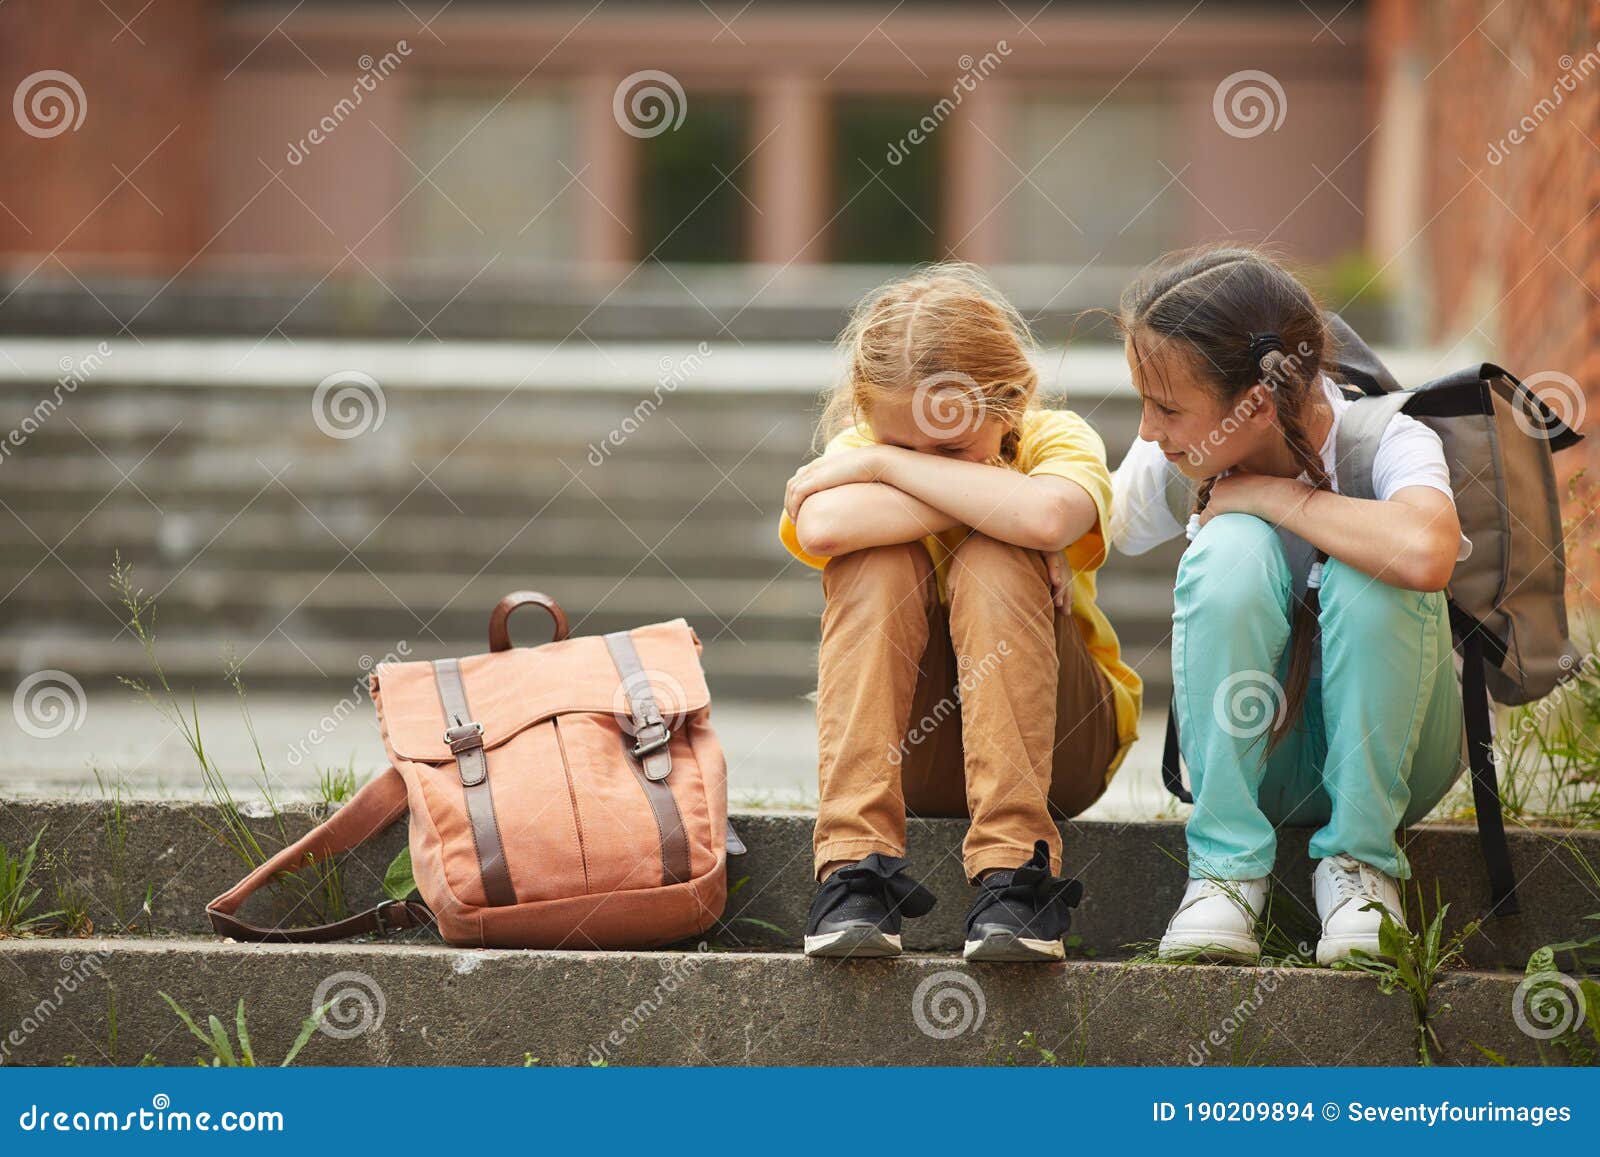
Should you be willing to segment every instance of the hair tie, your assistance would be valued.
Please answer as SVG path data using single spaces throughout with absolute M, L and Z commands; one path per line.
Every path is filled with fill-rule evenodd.
M 1262 361 L 1267 354 L 1274 351 L 1281 352 L 1285 349 L 1281 339 L 1276 333 L 1270 332 L 1249 335 L 1248 354 L 1252 365 L 1259 367 Z

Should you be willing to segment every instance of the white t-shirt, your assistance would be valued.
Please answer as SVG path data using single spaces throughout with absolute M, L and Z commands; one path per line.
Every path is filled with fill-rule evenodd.
M 1155 442 L 1137 438 L 1113 475 L 1113 500 L 1110 515 L 1110 539 L 1125 555 L 1141 554 L 1185 532 L 1169 508 L 1165 491 L 1169 471 L 1174 469 Z M 1439 435 L 1423 423 L 1402 413 L 1394 416 L 1385 429 L 1373 462 L 1373 491 L 1378 500 L 1387 500 L 1406 486 L 1428 486 L 1453 499 L 1448 467 Z M 1333 421 L 1319 451 L 1334 489 L 1337 493 L 1336 447 L 1339 423 L 1351 403 L 1325 374 L 1320 379 L 1325 397 L 1333 410 Z M 1470 543 L 1463 535 L 1458 553 L 1458 562 L 1470 553 Z

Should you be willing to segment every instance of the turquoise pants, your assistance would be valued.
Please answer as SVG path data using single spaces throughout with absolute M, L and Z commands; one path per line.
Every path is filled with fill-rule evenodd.
M 1266 749 L 1274 719 L 1283 715 L 1293 581 L 1278 535 L 1269 524 L 1252 516 L 1230 512 L 1212 518 L 1190 544 L 1179 565 L 1175 596 L 1173 646 L 1174 706 L 1196 806 L 1187 827 L 1190 876 L 1230 880 L 1267 876 L 1275 864 L 1275 825 L 1315 826 L 1309 853 L 1315 859 L 1344 853 L 1403 879 L 1411 872 L 1397 841 L 1397 829 L 1423 818 L 1443 797 L 1463 770 L 1461 697 L 1444 594 L 1395 589 L 1331 558 L 1325 565 L 1320 595 L 1321 672 L 1310 681 L 1298 721 L 1270 755 Z

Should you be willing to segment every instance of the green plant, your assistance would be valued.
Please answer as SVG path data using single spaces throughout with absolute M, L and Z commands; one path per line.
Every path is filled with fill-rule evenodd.
M 103 800 L 107 802 L 104 824 L 111 880 L 111 894 L 112 914 L 119 930 L 128 930 L 133 926 L 127 908 L 126 852 L 128 835 L 128 827 L 124 801 L 126 786 L 125 778 L 119 774 L 109 777 L 98 768 L 94 768 L 93 773 Z
M 200 1067 L 259 1067 L 247 1027 L 244 1000 L 239 1001 L 234 1018 L 238 1047 L 216 1015 L 208 1016 L 208 1032 L 202 1031 L 193 1018 L 165 991 L 158 993 L 195 1037 L 211 1051 L 210 1061 L 203 1056 L 196 1057 Z M 278 1067 L 288 1067 L 305 1046 L 334 1002 L 330 1001 L 315 1010 L 302 1023 L 297 1037 Z
M 14 858 L 4 846 L 0 844 L 0 938 L 24 935 L 41 929 L 63 914 L 60 910 L 36 913 L 32 910 L 44 889 L 30 885 L 38 853 L 38 847 L 45 829 L 41 828 L 20 858 Z
M 404 901 L 416 892 L 416 887 L 410 848 L 406 845 L 394 858 L 386 869 L 382 885 L 385 895 L 392 900 Z
M 67 936 L 85 937 L 93 935 L 94 925 L 88 911 L 89 901 L 88 894 L 71 870 L 65 854 L 58 857 L 47 857 L 51 872 L 57 907 L 61 915 L 60 931 Z
M 318 769 L 318 794 L 322 802 L 332 807 L 346 802 L 353 796 L 360 785 L 359 778 L 354 769 L 354 756 L 345 768 Z
M 220 819 L 216 825 L 200 820 L 202 826 L 235 854 L 247 868 L 252 870 L 270 858 L 240 807 L 226 779 L 205 745 L 194 697 L 185 706 L 171 685 L 155 652 L 155 599 L 146 599 L 142 590 L 134 585 L 132 570 L 117 556 L 112 569 L 112 585 L 123 608 L 128 626 L 142 647 L 152 679 L 120 677 L 120 681 L 153 708 L 182 736 L 200 771 L 204 786 Z M 309 880 L 290 872 L 281 873 L 274 882 L 292 897 L 295 908 L 308 907 L 319 923 L 337 920 L 348 914 L 338 862 L 308 858 Z M 230 657 L 224 677 L 237 696 L 242 720 L 254 752 L 259 773 L 258 786 L 266 802 L 281 846 L 292 842 L 272 788 L 270 775 L 249 708 L 238 662 Z
M 1416 1027 L 1419 1063 L 1431 1066 L 1440 1044 L 1432 1019 L 1450 1006 L 1433 1007 L 1432 991 L 1441 974 L 1462 962 L 1466 943 L 1478 932 L 1482 921 L 1472 920 L 1447 938 L 1444 925 L 1450 905 L 1441 903 L 1436 882 L 1434 915 L 1428 919 L 1421 885 L 1417 886 L 1418 923 L 1424 925 L 1421 933 L 1411 931 L 1409 925 L 1396 922 L 1387 911 L 1374 902 L 1365 906 L 1364 910 L 1380 910 L 1379 956 L 1357 951 L 1352 959 L 1332 967 L 1369 973 L 1377 977 L 1380 989 L 1387 994 L 1402 993 L 1409 999 Z

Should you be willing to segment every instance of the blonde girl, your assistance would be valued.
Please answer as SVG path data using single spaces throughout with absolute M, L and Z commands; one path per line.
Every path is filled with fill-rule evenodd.
M 1437 805 L 1462 769 L 1462 705 L 1444 593 L 1463 544 L 1441 441 L 1427 426 L 1401 413 L 1390 420 L 1373 460 L 1371 501 L 1337 494 L 1336 435 L 1347 402 L 1323 369 L 1332 351 L 1323 314 L 1310 292 L 1278 263 L 1248 248 L 1199 250 L 1155 269 L 1125 294 L 1120 314 L 1129 366 L 1142 403 L 1139 437 L 1116 472 L 1113 535 L 1118 548 L 1135 554 L 1186 532 L 1165 498 L 1176 471 L 1195 485 L 1193 533 L 1177 572 L 1173 626 L 1174 709 L 1196 806 L 1186 830 L 1190 881 L 1161 943 L 1161 955 L 1253 961 L 1260 951 L 1255 931 L 1274 864 L 1278 824 L 1312 825 L 1313 891 L 1322 927 L 1316 957 L 1325 964 L 1361 951 L 1378 954 L 1382 911 L 1402 919 L 1398 881 L 1410 873 L 1395 832 Z
M 935 899 L 906 872 L 906 814 L 971 818 L 963 849 L 964 873 L 979 890 L 966 921 L 965 957 L 982 960 L 1059 959 L 1079 883 L 1061 878 L 1059 818 L 1076 815 L 1098 799 L 1134 736 L 1141 689 L 1096 601 L 1095 572 L 1104 560 L 1111 482 L 1100 437 L 1071 411 L 1039 409 L 1028 327 L 997 290 L 973 267 L 944 263 L 882 287 L 859 304 L 839 342 L 845 370 L 822 423 L 825 451 L 791 477 L 780 537 L 797 559 L 821 569 L 825 602 L 819 663 L 819 801 L 813 864 L 820 885 L 805 933 L 810 955 L 890 955 L 900 952 L 900 917 L 923 915 Z

